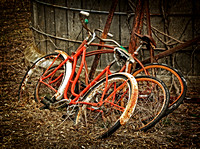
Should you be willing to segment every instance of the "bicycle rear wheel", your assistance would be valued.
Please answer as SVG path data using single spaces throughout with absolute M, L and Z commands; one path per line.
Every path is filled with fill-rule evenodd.
M 92 138 L 105 138 L 109 136 L 117 130 L 121 125 L 125 125 L 131 116 L 135 108 L 137 100 L 138 94 L 138 90 L 137 83 L 133 76 L 127 73 L 120 73 L 109 76 L 108 79 L 103 79 L 97 83 L 85 94 L 83 98 L 83 102 L 88 103 L 95 103 L 98 105 L 94 106 L 85 104 L 80 107 L 76 119 L 76 124 L 78 123 L 81 129 L 85 132 L 87 132 L 88 136 Z M 102 105 L 100 101 L 100 100 L 102 100 Z
M 151 63 L 153 64 L 149 64 L 145 65 L 144 66 L 149 75 L 153 76 L 160 79 L 161 80 L 166 84 L 169 90 L 170 94 L 170 98 L 169 105 L 166 111 L 165 115 L 166 115 L 172 112 L 176 109 L 178 108 L 178 107 L 182 102 L 185 97 L 187 88 L 185 79 L 184 78 L 182 74 L 177 70 L 165 64 Z M 144 70 L 140 68 L 131 73 L 133 74 L 133 76 L 145 75 Z
M 135 76 L 136 80 L 138 84 L 138 92 L 139 90 L 138 100 L 135 111 L 134 112 L 132 118 L 131 117 L 127 126 L 127 130 L 130 131 L 147 130 L 156 124 L 162 117 L 164 115 L 169 103 L 169 92 L 166 86 L 163 82 L 156 78 L 151 76 Z
M 44 73 L 48 74 L 54 70 L 58 65 L 62 63 L 65 59 L 61 54 L 56 53 L 54 54 L 50 54 L 43 57 L 36 61 L 28 70 L 24 76 L 20 85 L 18 95 L 19 93 L 18 99 L 20 100 L 21 98 L 24 102 L 29 103 L 33 103 L 37 105 L 38 107 L 42 105 L 41 103 L 40 105 L 41 98 L 38 97 L 40 96 L 35 96 L 35 90 L 36 86 L 41 85 L 39 82 L 39 80 Z M 52 86 L 53 90 L 48 88 L 46 85 L 46 90 L 47 91 L 43 92 L 43 95 L 45 92 L 48 93 L 48 98 L 52 97 L 58 89 L 61 83 L 64 78 L 65 74 L 66 64 L 63 64 L 54 74 L 54 75 L 45 81 Z M 36 101 L 38 103 L 37 104 L 34 102 L 32 101 Z M 49 68 L 48 70 L 46 69 Z M 57 81 L 56 79 L 57 77 Z

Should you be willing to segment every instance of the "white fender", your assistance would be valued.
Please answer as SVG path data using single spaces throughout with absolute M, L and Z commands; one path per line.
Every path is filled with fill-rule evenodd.
M 60 100 L 63 96 L 65 88 L 69 80 L 70 76 L 72 72 L 72 62 L 69 61 L 69 59 L 66 63 L 65 74 L 64 79 L 63 79 L 61 84 L 60 87 L 59 86 L 57 93 L 53 96 L 57 99 L 55 100 Z M 54 51 L 58 53 L 60 53 L 66 60 L 69 55 L 65 52 L 60 50 L 59 50 Z

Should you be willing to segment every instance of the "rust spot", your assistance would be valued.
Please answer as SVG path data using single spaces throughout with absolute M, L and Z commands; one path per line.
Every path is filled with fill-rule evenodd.
M 138 97 L 138 88 L 137 83 L 135 80 L 133 86 L 134 88 L 132 92 L 131 99 L 130 103 L 131 101 L 131 103 L 127 105 L 126 109 L 123 114 L 120 118 L 120 123 L 121 125 L 125 125 L 130 118 L 131 117 L 136 105 Z

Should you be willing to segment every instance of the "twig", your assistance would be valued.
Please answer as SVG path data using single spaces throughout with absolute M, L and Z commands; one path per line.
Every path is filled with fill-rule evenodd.
M 82 43 L 82 41 L 69 39 L 61 37 L 58 37 L 44 32 L 39 30 L 32 26 L 30 26 L 30 28 L 39 33 L 44 35 L 48 37 L 51 37 L 57 39 L 71 42 L 78 43 Z
M 179 43 L 185 43 L 181 41 L 165 33 L 160 31 L 154 27 L 152 25 L 151 27 L 152 29 L 157 32 L 163 35 L 176 41 Z M 144 24 L 146 25 L 145 22 Z

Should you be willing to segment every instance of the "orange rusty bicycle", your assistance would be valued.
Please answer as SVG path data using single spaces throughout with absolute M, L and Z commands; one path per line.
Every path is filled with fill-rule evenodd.
M 24 88 L 28 82 L 27 81 L 30 77 L 34 77 L 35 81 L 31 80 L 38 83 L 32 88 L 35 92 L 36 100 L 40 103 L 45 105 L 39 108 L 50 108 L 48 109 L 56 108 L 60 108 L 66 106 L 67 111 L 68 115 L 72 116 L 76 125 L 81 122 L 80 121 L 84 122 L 87 127 L 90 128 L 91 133 L 89 134 L 93 138 L 102 138 L 106 137 L 110 135 L 122 125 L 125 125 L 131 116 L 135 108 L 137 102 L 138 94 L 138 90 L 137 83 L 135 79 L 131 74 L 123 72 L 119 73 L 111 74 L 110 67 L 114 64 L 112 63 L 109 65 L 98 74 L 91 82 L 87 81 L 86 86 L 82 87 L 83 88 L 79 87 L 80 81 L 79 79 L 84 66 L 87 65 L 85 60 L 87 47 L 89 46 L 96 37 L 95 31 L 91 32 L 88 32 L 88 36 L 79 47 L 76 52 L 71 57 L 62 51 L 55 51 L 58 53 L 55 55 L 50 55 L 43 58 L 37 61 L 35 65 L 27 72 L 26 76 L 23 81 L 21 88 L 20 97 L 22 96 Z M 76 74 L 77 65 L 79 57 L 81 57 L 81 62 Z M 88 14 L 84 12 L 80 12 L 80 16 Z M 131 62 L 131 58 L 129 61 L 127 58 L 127 63 Z M 37 78 L 34 74 L 39 75 Z

